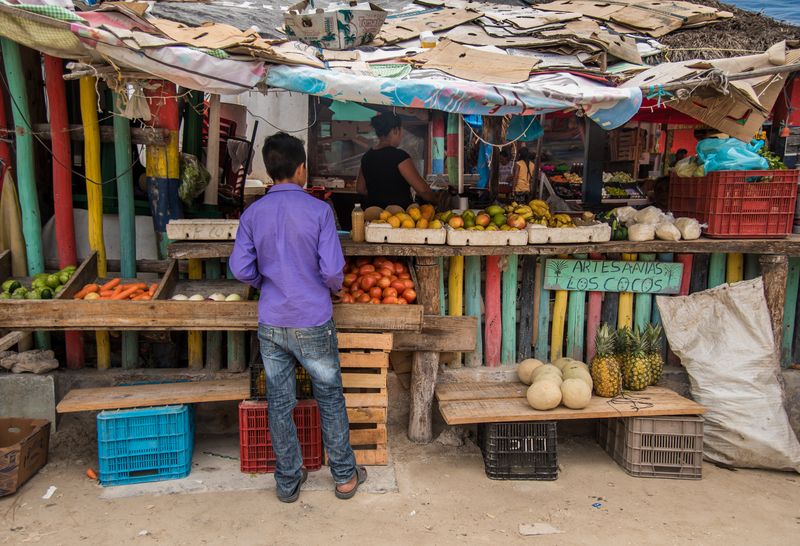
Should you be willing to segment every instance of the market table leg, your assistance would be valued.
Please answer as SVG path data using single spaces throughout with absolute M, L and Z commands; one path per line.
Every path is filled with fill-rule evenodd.
M 429 443 L 432 439 L 432 421 L 433 399 L 439 363 L 439 353 L 423 351 L 418 351 L 413 353 L 411 388 L 411 396 L 408 431 L 408 438 L 412 441 L 418 443 Z
M 222 363 L 222 332 L 216 331 L 208 331 L 206 334 L 206 361 L 205 365 L 207 369 L 214 371 L 221 369 Z M 221 262 L 217 259 L 210 259 L 205 262 L 205 268 L 206 278 L 211 279 L 219 279 L 221 276 Z
M 517 295 L 518 259 L 518 255 L 511 255 L 507 256 L 507 265 L 506 269 L 503 273 L 502 294 L 502 327 L 501 350 L 501 363 L 505 365 L 513 365 L 516 361 L 516 339 L 517 317 L 516 312 L 518 299 Z
M 534 297 L 536 262 L 536 257 L 532 255 L 526 255 L 521 258 L 522 266 L 520 288 L 520 315 L 517 338 L 517 357 L 520 361 L 531 357 L 532 353 L 532 339 L 534 323 Z
M 464 277 L 465 287 L 465 314 L 469 316 L 475 316 L 477 320 L 476 345 L 475 350 L 465 355 L 465 363 L 467 367 L 478 367 L 482 365 L 482 346 L 481 323 L 481 315 L 480 272 L 481 260 L 480 256 L 467 256 L 465 259 L 465 273 Z
M 202 341 L 203 331 L 188 331 L 188 367 L 191 369 L 201 369 L 203 366 L 203 352 Z M 196 280 L 202 279 L 203 265 L 202 260 L 196 259 L 190 259 L 188 262 L 188 275 L 189 279 Z
M 761 265 L 765 296 L 771 317 L 776 350 L 781 347 L 783 317 L 786 297 L 786 290 L 788 271 L 788 259 L 786 255 L 762 255 L 759 260 Z

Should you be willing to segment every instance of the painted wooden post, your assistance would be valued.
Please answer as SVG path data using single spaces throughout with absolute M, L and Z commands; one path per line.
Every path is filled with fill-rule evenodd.
M 550 362 L 553 362 L 563 355 L 564 334 L 565 326 L 566 312 L 568 297 L 568 292 L 564 290 L 556 290 L 553 309 L 551 341 L 550 348 Z
M 467 367 L 478 367 L 482 365 L 483 359 L 483 352 L 481 314 L 481 295 L 480 291 L 481 285 L 480 279 L 481 261 L 480 256 L 467 256 L 465 259 L 465 272 L 464 276 L 465 292 L 464 302 L 466 315 L 477 317 L 476 347 L 474 351 L 465 355 L 465 363 Z
M 206 360 L 205 365 L 207 369 L 214 371 L 220 370 L 222 366 L 222 332 L 218 331 L 208 331 L 206 334 Z M 207 279 L 214 280 L 221 278 L 221 262 L 217 259 L 210 259 L 205 261 L 205 273 Z
M 201 369 L 203 366 L 203 348 L 202 344 L 203 338 L 203 332 L 199 331 L 188 331 L 188 367 L 191 369 Z M 190 280 L 198 280 L 202 279 L 203 271 L 203 264 L 201 259 L 190 259 L 188 262 L 188 276 Z
M 612 326 L 618 323 L 617 322 L 619 308 L 619 293 L 615 292 L 604 292 L 601 310 L 601 322 Z
M 501 337 L 502 333 L 500 304 L 501 302 L 499 256 L 486 256 L 485 298 L 485 366 L 499 366 L 501 359 Z
M 209 122 L 207 146 L 206 159 L 206 167 L 210 174 L 210 181 L 206 188 L 204 195 L 204 204 L 211 205 L 216 205 L 218 201 L 219 178 L 220 174 L 219 164 L 220 144 L 220 125 L 221 99 L 218 94 L 211 94 L 209 98 Z
M 746 254 L 744 260 L 744 279 L 749 280 L 754 279 L 760 275 L 759 254 Z
M 91 249 L 98 252 L 97 267 L 99 277 L 103 278 L 107 277 L 107 260 L 103 230 L 103 203 L 101 182 L 102 178 L 100 160 L 100 140 L 99 127 L 96 107 L 96 79 L 92 77 L 85 77 L 80 79 L 80 105 L 81 115 L 84 127 L 84 158 L 87 194 L 89 241 Z M 97 363 L 98 369 L 107 369 L 111 367 L 110 348 L 110 340 L 108 331 L 96 331 Z
M 540 290 L 537 321 L 537 332 L 536 343 L 534 349 L 534 357 L 540 360 L 546 361 L 548 357 L 549 344 L 550 308 L 550 291 L 545 289 L 541 283 L 543 280 L 546 258 L 542 257 L 538 259 L 538 276 L 540 280 Z
M 413 442 L 426 443 L 432 441 L 433 419 L 433 397 L 439 365 L 439 353 L 432 351 L 415 351 L 413 355 L 410 391 L 411 395 L 409 410 L 408 438 Z M 424 314 L 435 315 L 439 313 L 439 293 L 441 289 L 441 260 L 430 257 L 417 257 L 416 262 L 416 268 L 419 296 L 424 308 Z
M 118 104 L 119 96 L 114 92 L 112 98 L 113 102 L 112 109 L 115 114 L 113 119 L 114 135 L 114 144 L 120 240 L 120 262 L 121 276 L 125 278 L 133 278 L 137 275 L 136 262 L 136 238 L 135 217 L 134 184 L 131 166 L 133 164 L 130 121 L 119 114 Z M 122 332 L 121 367 L 127 369 L 136 368 L 138 364 L 138 332 Z
M 724 253 L 714 253 L 710 256 L 708 279 L 708 288 L 713 288 L 721 285 L 725 283 L 726 273 L 726 257 Z
M 588 302 L 586 314 L 586 362 L 590 364 L 596 353 L 596 334 L 601 322 L 602 302 L 603 292 L 592 291 L 588 293 Z M 593 260 L 603 260 L 603 254 L 593 253 L 588 256 Z
M 12 148 L 7 140 L 11 131 L 8 130 L 9 125 L 8 120 L 8 116 L 6 110 L 6 94 L 4 86 L 0 86 L 0 161 L 7 166 L 12 166 Z M 3 183 L 3 176 L 0 176 L 0 192 L 2 191 Z
M 793 364 L 793 353 L 792 353 L 795 325 L 795 318 L 798 301 L 798 289 L 800 282 L 800 258 L 794 257 L 788 258 L 788 272 L 787 276 L 785 304 L 783 318 L 783 323 L 781 349 L 781 362 L 782 366 L 786 367 Z
M 246 368 L 247 364 L 246 355 L 246 333 L 241 331 L 231 331 L 227 333 L 227 369 L 231 372 L 243 372 Z M 230 279 L 236 279 L 228 266 L 226 276 Z
M 634 324 L 641 330 L 650 323 L 652 314 L 653 304 L 653 296 L 650 294 L 636 294 L 635 299 Z M 639 261 L 648 262 L 652 262 L 656 260 L 656 255 L 651 253 L 643 253 L 638 256 Z
M 502 311 L 501 364 L 506 365 L 513 365 L 516 361 L 517 300 L 518 259 L 518 255 L 512 254 L 507 257 L 507 267 L 503 273 L 502 288 Z
M 446 305 L 445 277 L 444 258 L 439 256 L 436 260 L 438 264 L 439 280 L 439 288 L 438 295 L 439 301 L 438 314 L 445 317 L 447 308 Z
M 619 293 L 619 309 L 617 319 L 617 325 L 618 329 L 626 328 L 631 328 L 633 325 L 633 294 L 628 292 Z M 634 254 L 623 254 L 621 258 L 625 261 L 636 261 L 638 255 Z
M 450 258 L 448 282 L 448 315 L 453 316 L 463 316 L 464 272 L 464 256 L 454 256 Z M 462 367 L 462 353 L 453 353 L 452 359 L 448 365 L 453 368 L 458 368 Z
M 653 324 L 660 325 L 661 321 L 660 312 L 657 305 L 653 305 L 652 308 L 651 321 Z M 673 262 L 675 258 L 673 253 L 657 253 L 657 261 L 668 263 Z M 686 271 L 684 269 L 684 276 L 686 275 Z M 687 282 L 688 284 L 688 277 Z
M 699 292 L 708 289 L 708 278 L 710 263 L 710 258 L 709 254 L 697 254 L 693 256 L 693 265 L 690 283 L 690 293 Z
M 586 313 L 586 291 L 569 291 L 568 298 L 567 325 L 566 346 L 566 356 L 577 360 L 582 361 L 584 356 Z M 575 254 L 573 258 L 580 259 L 587 259 L 587 254 Z
M 45 76 L 45 87 L 48 105 L 52 148 L 53 194 L 56 239 L 59 264 L 61 268 L 71 265 L 77 265 L 77 259 L 73 211 L 72 182 L 72 159 L 65 85 L 63 78 L 63 60 L 44 54 Z M 83 348 L 82 333 L 78 331 L 67 331 L 65 335 L 66 363 L 69 369 L 78 369 L 83 367 L 85 357 Z
M 531 255 L 525 255 L 521 259 L 520 306 L 520 315 L 517 336 L 517 359 L 520 361 L 532 357 L 532 338 L 535 319 L 534 306 L 535 277 L 536 269 L 536 257 Z
M 739 253 L 729 253 L 727 257 L 726 282 L 730 284 L 743 280 L 744 274 L 744 261 L 743 254 Z
M 765 296 L 770 313 L 776 350 L 779 355 L 782 341 L 782 330 L 786 293 L 788 270 L 788 258 L 784 255 L 761 255 L 760 260 Z
M 204 101 L 204 93 L 201 91 L 190 91 L 186 97 L 184 128 L 183 138 L 184 152 L 200 158 L 202 151 L 202 128 Z

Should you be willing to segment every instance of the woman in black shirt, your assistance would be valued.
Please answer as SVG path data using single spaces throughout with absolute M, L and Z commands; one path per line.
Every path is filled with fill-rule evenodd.
M 413 202 L 409 188 L 414 188 L 416 194 L 426 201 L 434 201 L 433 193 L 414 165 L 408 153 L 398 147 L 402 139 L 402 130 L 400 117 L 395 114 L 387 112 L 373 117 L 371 123 L 379 140 L 377 145 L 362 155 L 360 170 L 357 179 L 357 192 L 362 195 L 366 195 L 368 205 L 384 208 L 392 204 L 406 208 Z

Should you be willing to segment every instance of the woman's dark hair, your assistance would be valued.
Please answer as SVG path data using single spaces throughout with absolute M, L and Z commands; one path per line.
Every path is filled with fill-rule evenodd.
M 393 129 L 402 127 L 401 118 L 396 114 L 390 112 L 386 112 L 375 116 L 371 119 L 371 124 L 375 132 L 378 137 L 383 137 L 389 134 Z
M 295 137 L 285 133 L 277 133 L 267 138 L 264 143 L 262 150 L 262 155 L 267 172 L 272 179 L 277 182 L 291 179 L 294 175 L 298 167 L 306 161 L 306 156 L 303 141 Z
M 530 153 L 527 147 L 521 147 L 517 152 L 517 161 L 523 161 L 525 162 L 530 161 Z

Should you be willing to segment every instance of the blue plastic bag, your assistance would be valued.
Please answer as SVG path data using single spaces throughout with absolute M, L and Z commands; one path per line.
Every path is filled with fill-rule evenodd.
M 765 145 L 763 140 L 755 140 L 748 144 L 734 138 L 722 139 L 711 138 L 700 141 L 696 148 L 697 154 L 702 162 L 706 173 L 718 171 L 755 170 L 766 170 L 769 166 L 768 161 L 757 152 Z

